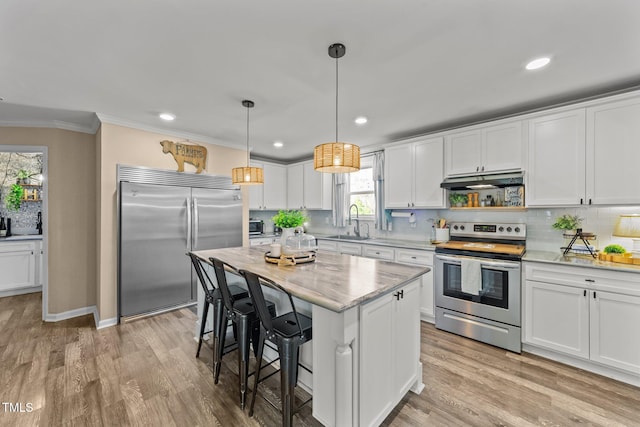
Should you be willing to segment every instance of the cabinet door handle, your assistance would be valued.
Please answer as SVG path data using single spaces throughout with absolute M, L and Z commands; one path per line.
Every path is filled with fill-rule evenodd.
M 594 290 L 593 294 L 593 298 L 596 299 L 596 293 Z
M 580 202 L 581 205 L 585 203 L 583 203 L 583 197 L 582 199 L 581 197 Z
M 402 297 L 403 299 L 403 290 L 401 290 L 393 294 L 394 298 L 395 296 L 397 301 L 399 301 Z
M 407 203 L 407 207 L 410 207 L 410 203 Z
M 483 165 L 481 168 L 481 171 L 484 171 L 485 167 Z
M 479 166 L 476 167 L 476 172 L 480 171 L 479 170 Z
M 587 292 L 586 290 L 585 290 L 583 290 L 583 296 L 585 296 L 586 298 Z
M 589 205 L 592 205 L 592 200 L 590 197 L 589 201 Z
M 34 255 L 34 251 L 31 251 L 31 255 Z

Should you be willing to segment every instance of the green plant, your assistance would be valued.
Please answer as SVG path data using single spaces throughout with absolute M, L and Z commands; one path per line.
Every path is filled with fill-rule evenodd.
M 276 215 L 272 217 L 275 226 L 283 228 L 291 228 L 301 226 L 307 219 L 300 211 L 296 210 L 289 210 L 285 211 L 281 210 Z
M 583 219 L 576 215 L 572 215 L 564 214 L 556 219 L 556 222 L 551 226 L 555 229 L 564 230 L 570 230 L 579 228 Z
M 611 244 L 607 246 L 606 246 L 603 251 L 608 254 L 622 254 L 626 253 L 626 249 L 620 245 L 616 244 Z
M 449 198 L 451 205 L 455 205 L 459 203 L 466 204 L 468 199 L 466 194 L 458 193 L 449 193 Z
M 22 187 L 17 184 L 13 184 L 8 194 L 5 199 L 5 205 L 8 210 L 17 211 L 20 209 L 24 191 Z

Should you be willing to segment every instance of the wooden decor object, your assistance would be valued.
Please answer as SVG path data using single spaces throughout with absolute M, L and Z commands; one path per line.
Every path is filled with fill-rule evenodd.
M 163 153 L 171 153 L 178 165 L 178 172 L 184 172 L 184 162 L 189 163 L 195 166 L 197 169 L 195 173 L 200 174 L 206 167 L 207 151 L 206 147 L 198 145 L 189 145 L 166 140 L 164 140 L 159 142 L 163 149 Z

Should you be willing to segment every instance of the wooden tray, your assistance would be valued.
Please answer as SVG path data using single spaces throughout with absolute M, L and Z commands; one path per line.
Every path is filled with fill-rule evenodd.
M 286 265 L 295 265 L 308 263 L 316 261 L 316 253 L 312 251 L 303 254 L 293 255 L 282 255 L 278 257 L 271 256 L 271 252 L 267 251 L 264 256 L 266 262 L 274 264 L 278 264 L 279 266 Z

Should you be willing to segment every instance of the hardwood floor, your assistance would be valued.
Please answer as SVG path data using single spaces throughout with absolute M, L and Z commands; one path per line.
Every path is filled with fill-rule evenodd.
M 98 426 L 105 425 L 194 426 L 215 425 L 228 426 L 279 425 L 280 413 L 258 397 L 254 417 L 250 418 L 239 408 L 235 353 L 226 356 L 219 384 L 214 386 L 211 371 L 211 349 L 205 345 L 199 359 L 195 358 L 196 344 L 192 337 L 196 316 L 191 310 L 185 309 L 97 331 L 91 315 L 56 323 L 41 323 L 41 294 L 29 294 L 0 299 L 0 426 Z M 422 323 L 422 357 L 425 388 L 421 395 L 409 393 L 384 422 L 384 426 L 526 426 L 531 425 L 560 426 L 571 425 L 640 426 L 640 388 L 634 387 L 525 353 L 519 355 L 437 330 L 432 325 Z M 295 425 L 318 426 L 308 406 L 294 418 Z M 276 404 L 279 382 L 277 375 L 260 388 Z

